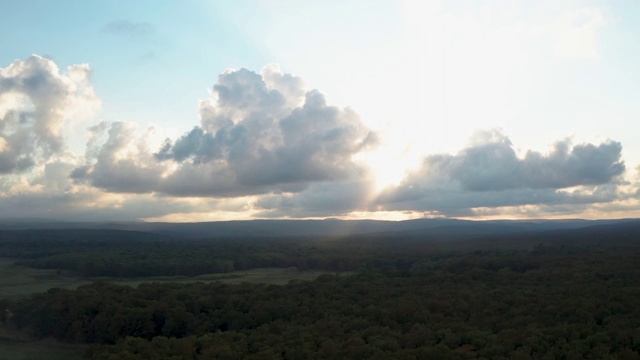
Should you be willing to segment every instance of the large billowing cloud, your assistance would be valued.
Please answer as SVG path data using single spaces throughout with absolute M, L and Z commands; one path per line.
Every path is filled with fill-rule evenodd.
M 84 166 L 74 169 L 69 176 L 78 182 L 89 179 L 93 186 L 112 192 L 146 193 L 155 191 L 163 171 L 149 152 L 145 135 L 137 139 L 136 134 L 137 127 L 131 123 L 119 122 L 109 123 L 103 122 L 89 129 L 89 138 L 85 157 L 87 162 Z
M 470 146 L 454 155 L 444 154 L 426 156 L 419 168 L 409 173 L 399 186 L 386 189 L 377 201 L 388 209 L 430 211 L 451 215 L 470 214 L 471 209 L 538 204 L 582 204 L 614 201 L 620 197 L 616 187 L 625 169 L 621 156 L 621 143 L 610 141 L 598 145 L 590 144 L 579 144 L 572 146 L 568 140 L 556 142 L 551 151 L 545 154 L 529 150 L 522 159 L 518 157 L 510 140 L 497 131 L 476 133 Z
M 74 179 L 87 180 L 94 186 L 116 192 L 158 192 L 171 195 L 221 197 L 280 192 L 299 192 L 312 183 L 358 179 L 366 175 L 366 168 L 352 159 L 355 155 L 376 143 L 376 135 L 367 129 L 353 111 L 327 105 L 324 96 L 316 90 L 305 91 L 301 80 L 294 76 L 281 73 L 276 67 L 266 67 L 261 74 L 244 69 L 225 72 L 214 87 L 211 98 L 200 102 L 201 124 L 174 141 L 168 139 L 151 157 L 149 149 L 139 145 L 132 135 L 134 130 L 122 124 L 103 124 L 101 129 L 93 129 L 107 133 L 107 141 L 87 155 L 87 164 L 73 172 Z
M 427 177 L 450 183 L 456 183 L 466 190 L 475 191 L 504 190 L 518 188 L 563 188 L 580 185 L 594 185 L 607 183 L 613 178 L 622 174 L 626 168 L 621 160 L 621 143 L 609 142 L 596 146 L 592 144 L 579 144 L 571 148 L 568 140 L 556 142 L 552 151 L 546 155 L 533 151 L 528 151 L 523 159 L 519 159 L 509 139 L 497 132 L 484 132 L 476 135 L 474 144 L 455 155 L 432 155 L 424 159 L 423 170 L 428 172 Z
M 34 55 L 24 61 L 16 61 L 7 67 L 0 69 L 0 174 L 23 172 L 42 162 L 62 153 L 65 148 L 63 129 L 65 122 L 93 109 L 100 104 L 90 83 L 90 70 L 88 65 L 76 65 L 68 67 L 66 73 L 61 73 L 53 61 Z
M 372 216 L 389 211 L 448 216 L 537 216 L 541 213 L 569 216 L 594 212 L 593 218 L 603 213 L 627 214 L 640 208 L 640 175 L 626 179 L 621 144 L 612 140 L 597 144 L 557 141 L 546 154 L 535 151 L 518 152 L 507 136 L 495 131 L 477 133 L 468 146 L 455 154 L 433 154 L 425 156 L 420 166 L 409 172 L 400 183 L 382 190 L 377 188 L 374 174 L 360 155 L 378 146 L 377 135 L 370 131 L 353 111 L 329 105 L 319 91 L 306 89 L 300 78 L 280 71 L 276 66 L 268 66 L 259 73 L 244 69 L 222 73 L 213 88 L 210 97 L 199 102 L 200 122 L 182 135 L 162 142 L 161 129 L 142 129 L 128 122 L 100 122 L 88 128 L 85 154 L 74 154 L 68 145 L 72 120 L 89 113 L 100 103 L 90 83 L 90 71 L 87 65 L 75 65 L 62 74 L 53 61 L 35 56 L 0 69 L 0 217 L 36 217 L 83 220 L 101 219 L 122 220 L 137 218 L 168 220 L 205 220 L 262 217 L 291 217 Z

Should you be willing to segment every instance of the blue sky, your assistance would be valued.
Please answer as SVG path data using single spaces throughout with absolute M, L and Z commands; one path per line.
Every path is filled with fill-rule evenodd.
M 640 5 L 633 1 L 551 1 L 547 2 L 441 1 L 16 1 L 0 0 L 0 162 L 0 217 L 33 217 L 90 220 L 151 220 L 184 221 L 260 218 L 374 218 L 397 219 L 430 216 L 473 218 L 594 218 L 637 217 L 640 213 L 640 121 L 640 29 L 636 19 Z
M 2 25 L 2 42 L 6 46 L 0 55 L 5 66 L 16 59 L 23 59 L 35 53 L 52 59 L 61 67 L 86 62 L 94 69 L 93 83 L 107 107 L 102 115 L 113 120 L 154 121 L 168 125 L 181 121 L 192 123 L 186 116 L 198 116 L 194 105 L 198 98 L 206 96 L 206 89 L 212 86 L 218 74 L 231 65 L 258 69 L 266 64 L 269 58 L 263 49 L 252 45 L 239 27 L 235 25 L 230 17 L 243 12 L 243 6 L 231 9 L 224 9 L 226 1 L 217 5 L 204 1 L 138 1 L 129 3 L 109 1 L 6 1 Z

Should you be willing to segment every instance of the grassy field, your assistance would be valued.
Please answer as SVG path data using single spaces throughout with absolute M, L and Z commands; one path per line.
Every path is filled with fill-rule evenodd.
M 334 274 L 333 272 L 313 271 L 306 271 L 302 272 L 292 268 L 259 268 L 255 269 L 238 271 L 227 273 L 205 274 L 193 277 L 180 276 L 170 277 L 151 277 L 124 279 L 116 278 L 108 278 L 90 279 L 93 280 L 107 280 L 120 285 L 126 285 L 136 287 L 143 283 L 154 282 L 188 283 L 197 282 L 207 282 L 240 283 L 244 282 L 274 284 L 283 285 L 292 280 L 312 280 L 323 274 L 329 273 Z
M 294 268 L 263 268 L 217 274 L 207 274 L 194 277 L 177 276 L 173 277 L 150 277 L 126 279 L 114 278 L 82 278 L 73 276 L 68 273 L 55 270 L 37 269 L 14 265 L 14 259 L 0 258 L 0 298 L 23 296 L 38 292 L 43 292 L 53 288 L 62 288 L 73 289 L 79 286 L 98 280 L 108 280 L 118 284 L 136 287 L 142 283 L 149 282 L 162 282 L 185 283 L 200 281 L 205 282 L 211 282 L 218 281 L 228 283 L 239 283 L 246 282 L 276 284 L 285 284 L 292 280 L 312 280 L 319 276 L 329 272 L 315 271 L 299 271 Z
M 14 259 L 0 258 L 0 298 L 13 297 L 27 295 L 38 292 L 43 292 L 55 287 L 62 288 L 75 288 L 90 281 L 71 276 L 67 273 L 55 270 L 41 269 L 36 269 L 14 265 Z

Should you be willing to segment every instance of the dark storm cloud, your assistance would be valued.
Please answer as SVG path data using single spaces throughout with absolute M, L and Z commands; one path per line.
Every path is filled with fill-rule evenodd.
M 267 67 L 262 75 L 245 69 L 223 73 L 213 88 L 213 97 L 200 102 L 201 124 L 174 141 L 169 140 L 151 157 L 143 151 L 129 156 L 114 156 L 134 140 L 129 131 L 113 124 L 110 130 L 102 129 L 103 134 L 108 132 L 107 140 L 100 148 L 92 150 L 88 164 L 75 170 L 72 175 L 79 181 L 88 179 L 92 185 L 115 192 L 160 192 L 177 196 L 200 196 L 223 197 L 280 192 L 299 192 L 314 182 L 353 180 L 365 177 L 366 169 L 352 160 L 355 155 L 376 143 L 376 135 L 368 130 L 353 111 L 327 105 L 324 96 L 316 90 L 305 92 L 301 80 L 294 76 L 280 73 L 274 67 Z
M 427 156 L 420 167 L 407 175 L 400 185 L 385 190 L 377 201 L 388 209 L 436 210 L 450 214 L 476 207 L 493 207 L 535 204 L 570 204 L 612 201 L 619 197 L 615 183 L 625 171 L 624 163 L 621 159 L 621 143 L 610 141 L 598 145 L 590 144 L 579 144 L 572 147 L 567 140 L 555 143 L 552 151 L 546 154 L 529 150 L 523 158 L 518 158 L 510 140 L 499 133 L 483 133 L 480 140 L 455 155 L 444 154 Z M 577 186 L 587 186 L 593 188 L 590 192 L 558 191 Z
M 77 65 L 69 67 L 66 74 L 61 74 L 54 61 L 34 55 L 23 61 L 16 61 L 6 68 L 0 68 L 0 174 L 4 174 L 24 171 L 41 162 L 61 153 L 65 146 L 62 130 L 65 121 L 79 111 L 84 106 L 92 106 L 99 103 L 89 83 L 90 69 L 85 65 Z

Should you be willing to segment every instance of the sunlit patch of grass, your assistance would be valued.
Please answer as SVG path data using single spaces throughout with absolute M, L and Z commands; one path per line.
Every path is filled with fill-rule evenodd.
M 81 285 L 90 281 L 84 281 L 76 277 L 70 276 L 67 273 L 52 269 L 37 269 L 15 265 L 15 259 L 4 258 L 0 258 L 0 298 L 9 297 L 15 297 L 32 294 L 38 292 L 43 292 L 55 287 L 73 289 Z

